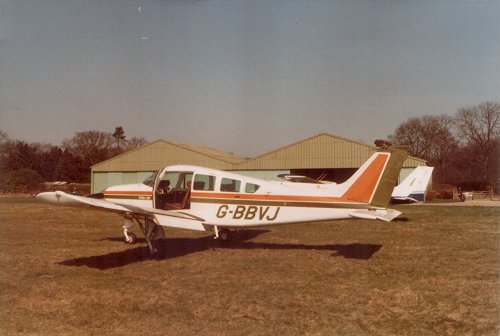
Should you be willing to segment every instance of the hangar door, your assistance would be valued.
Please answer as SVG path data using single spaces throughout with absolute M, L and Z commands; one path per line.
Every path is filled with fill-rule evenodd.
M 92 193 L 97 193 L 102 191 L 108 187 L 116 185 L 141 183 L 143 181 L 155 172 L 153 171 L 148 171 L 144 172 L 93 172 L 92 177 Z

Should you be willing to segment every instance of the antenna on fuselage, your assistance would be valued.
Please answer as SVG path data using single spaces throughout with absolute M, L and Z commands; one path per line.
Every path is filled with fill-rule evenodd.
M 316 180 L 317 182 L 321 182 L 325 177 L 326 179 L 327 173 L 328 172 L 323 172 Z

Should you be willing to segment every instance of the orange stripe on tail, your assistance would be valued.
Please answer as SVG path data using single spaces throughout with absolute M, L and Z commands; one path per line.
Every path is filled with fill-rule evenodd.
M 390 157 L 390 153 L 379 153 L 375 158 L 369 165 L 354 182 L 345 193 L 342 197 L 358 202 L 369 203 L 375 191 L 386 164 Z

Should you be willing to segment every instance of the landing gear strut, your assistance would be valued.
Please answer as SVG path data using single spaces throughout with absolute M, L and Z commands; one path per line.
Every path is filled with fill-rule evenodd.
M 155 221 L 148 217 L 143 217 L 131 216 L 126 218 L 123 226 L 124 232 L 124 239 L 125 243 L 132 244 L 137 243 L 137 236 L 133 233 L 128 231 L 133 225 L 133 220 L 135 220 L 140 228 L 144 235 L 151 254 L 157 254 L 159 251 L 159 247 L 158 240 L 165 237 L 162 226 L 156 224 Z
M 165 237 L 162 227 L 158 225 L 152 220 L 150 218 L 146 218 L 143 223 L 140 224 L 141 229 L 146 239 L 151 254 L 157 254 L 159 251 L 159 246 L 157 240 Z

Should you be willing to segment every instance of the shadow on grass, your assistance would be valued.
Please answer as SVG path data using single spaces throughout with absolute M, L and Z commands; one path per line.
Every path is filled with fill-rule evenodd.
M 66 266 L 85 266 L 102 270 L 110 269 L 124 266 L 135 263 L 153 259 L 158 260 L 162 260 L 169 259 L 217 248 L 235 250 L 240 249 L 299 250 L 333 251 L 332 257 L 343 257 L 347 259 L 352 259 L 369 260 L 383 245 L 367 244 L 337 244 L 317 245 L 252 242 L 248 240 L 268 231 L 266 230 L 243 230 L 245 231 L 233 232 L 231 242 L 222 242 L 218 240 L 214 240 L 212 236 L 197 238 L 175 238 L 163 239 L 157 242 L 160 252 L 154 256 L 150 256 L 149 249 L 145 246 L 137 247 L 118 252 L 111 253 L 104 255 L 95 256 L 72 259 L 57 263 Z M 122 242 L 122 239 L 114 238 L 107 238 L 103 240 Z M 142 238 L 139 242 L 146 242 Z
M 382 248 L 382 245 L 370 244 L 363 244 L 359 243 L 353 244 L 338 244 L 316 245 L 294 244 L 259 243 L 248 242 L 246 243 L 241 243 L 240 246 L 235 244 L 230 246 L 230 248 L 253 249 L 270 249 L 277 250 L 281 249 L 286 250 L 308 250 L 329 251 L 333 251 L 332 257 L 343 257 L 347 259 L 354 259 L 367 260 L 371 258 L 376 252 Z

